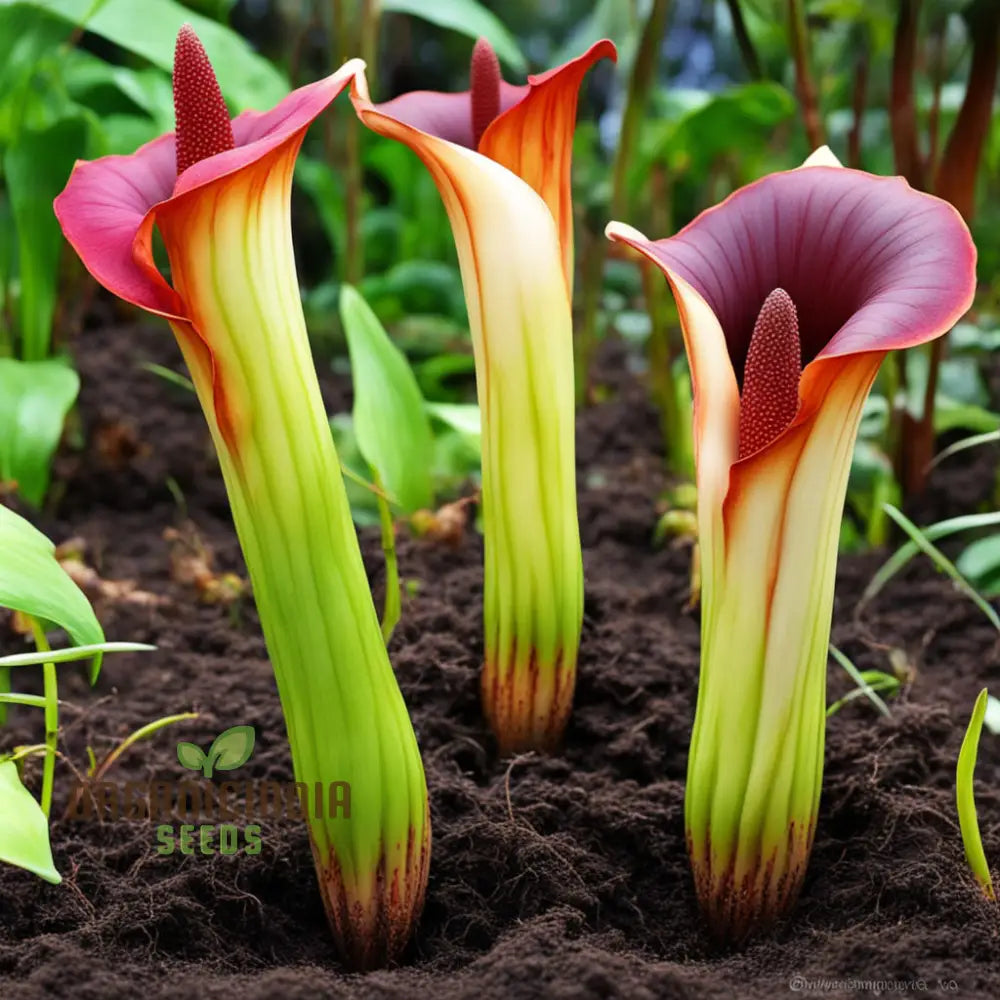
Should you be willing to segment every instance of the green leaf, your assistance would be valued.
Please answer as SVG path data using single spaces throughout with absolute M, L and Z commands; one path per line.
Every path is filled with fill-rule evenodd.
M 690 95 L 693 105 L 676 123 L 663 123 L 658 130 L 650 130 L 650 141 L 644 141 L 642 160 L 646 163 L 651 159 L 665 159 L 675 174 L 691 174 L 696 177 L 704 176 L 721 156 L 730 155 L 732 150 L 738 149 L 745 155 L 752 150 L 762 148 L 771 141 L 776 126 L 794 116 L 796 109 L 796 99 L 787 89 L 773 82 L 753 82 L 731 87 L 716 94 L 703 92 Z M 673 100 L 681 100 L 681 95 L 673 94 Z M 635 181 L 634 171 L 630 171 L 630 178 Z
M 79 389 L 79 376 L 69 365 L 60 359 L 21 361 L 11 358 L 0 358 L 0 479 L 17 483 L 19 493 L 33 506 L 41 506 L 48 488 L 51 462 L 62 433 L 66 415 L 76 399 Z
M 341 290 L 340 311 L 350 353 L 354 391 L 353 423 L 359 448 L 367 463 L 377 471 L 379 480 L 406 513 L 431 506 L 433 498 L 431 471 L 433 460 L 433 438 L 422 395 L 406 358 L 393 343 L 372 310 L 354 288 L 345 285 Z
M 844 653 L 831 643 L 829 647 L 830 654 L 836 661 L 848 674 L 857 686 L 856 691 L 858 696 L 865 695 L 883 716 L 890 717 L 891 713 L 884 701 L 877 693 L 878 689 L 888 686 L 872 684 L 871 676 L 865 676 L 871 672 L 862 673 Z M 833 715 L 850 698 L 842 698 L 828 708 L 827 717 Z
M 99 644 L 84 645 L 58 650 L 46 650 L 15 654 L 0 657 L 0 667 L 16 667 L 54 663 L 76 662 L 82 659 L 88 659 L 98 653 L 102 654 L 120 652 L 152 651 L 158 648 L 149 644 L 128 642 L 104 642 Z
M 481 440 L 481 414 L 478 404 L 464 404 L 432 402 L 426 402 L 425 407 L 427 412 L 454 430 L 460 433 L 479 448 Z
M 987 898 L 994 900 L 995 896 L 990 870 L 984 852 L 980 834 L 974 796 L 973 779 L 984 716 L 986 711 L 988 693 L 985 687 L 979 694 L 963 740 L 956 768 L 956 803 L 964 849 L 969 866 Z
M 383 0 L 382 11 L 412 15 L 443 28 L 454 30 L 474 39 L 484 37 L 490 42 L 499 58 L 519 73 L 526 72 L 527 65 L 515 39 L 496 16 L 476 0 Z
M 201 771 L 203 766 L 206 761 L 206 755 L 202 749 L 197 745 L 186 741 L 182 741 L 177 744 L 177 754 L 179 762 L 184 768 Z
M 129 52 L 141 56 L 162 69 L 172 70 L 176 34 L 184 22 L 190 23 L 202 41 L 212 62 L 224 96 L 240 111 L 250 108 L 266 109 L 280 101 L 289 91 L 288 81 L 272 64 L 252 51 L 241 37 L 229 28 L 190 10 L 173 0 L 142 0 L 141 11 L 137 11 L 136 0 L 104 0 L 99 5 L 92 0 L 34 0 L 35 5 L 112 42 Z M 0 7 L 13 1 L 0 0 Z
M 989 598 L 996 597 L 1000 592 L 1000 534 L 995 534 L 972 541 L 958 557 L 955 562 L 957 568 L 981 594 Z
M 0 606 L 14 609 L 65 629 L 75 645 L 95 645 L 105 642 L 104 633 L 87 598 L 59 564 L 54 555 L 54 545 L 28 522 L 4 506 L 0 505 L 0 578 Z M 96 681 L 100 669 L 101 653 L 93 656 L 90 672 L 91 684 Z M 8 673 L 9 669 L 0 667 L 0 674 Z
M 49 838 L 48 822 L 39 804 L 21 783 L 15 761 L 0 761 L 0 817 L 4 818 L 0 826 L 0 861 L 22 868 L 53 884 L 59 884 L 62 880 L 54 865 Z
M 217 736 L 210 747 L 203 770 L 206 777 L 211 777 L 212 769 L 228 771 L 236 769 L 248 761 L 253 751 L 255 740 L 255 732 L 253 727 L 248 725 L 239 725 L 226 730 Z
M 910 541 L 901 546 L 878 570 L 865 589 L 858 606 L 859 610 L 876 596 L 885 586 L 921 549 L 915 541 Z M 1000 511 L 982 514 L 964 515 L 939 522 L 924 529 L 922 533 L 927 540 L 931 541 L 964 531 L 1000 525 Z
M 889 515 L 910 537 L 920 550 L 929 557 L 937 569 L 951 578 L 958 589 L 970 599 L 987 617 L 996 629 L 1000 632 L 1000 618 L 992 607 L 965 578 L 951 561 L 939 549 L 935 547 L 923 532 L 899 510 L 891 504 L 885 503 L 884 508 Z
M 11 210 L 17 235 L 20 294 L 19 322 L 22 345 L 21 357 L 30 361 L 42 360 L 48 356 L 62 242 L 61 231 L 52 209 L 53 200 L 63 188 L 76 159 L 85 155 L 87 124 L 81 116 L 61 120 L 42 130 L 24 130 L 6 151 L 3 168 Z

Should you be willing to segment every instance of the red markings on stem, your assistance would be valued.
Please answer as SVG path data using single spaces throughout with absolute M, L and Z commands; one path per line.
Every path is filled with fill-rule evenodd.
M 473 148 L 478 149 L 481 138 L 489 125 L 500 114 L 500 94 L 501 72 L 497 55 L 488 41 L 484 38 L 478 38 L 472 53 L 470 72 L 470 98 L 473 139 Z
M 235 144 L 229 115 L 213 69 L 203 46 L 190 24 L 184 24 L 177 35 L 173 75 L 173 87 L 176 130 L 176 155 L 178 175 L 200 160 L 234 148 Z
M 786 429 L 795 417 L 799 404 L 798 390 L 801 368 L 801 350 L 797 314 L 793 300 L 782 288 L 775 288 L 764 301 L 755 324 L 745 364 L 739 419 L 739 445 L 738 458 L 742 459 L 768 445 Z

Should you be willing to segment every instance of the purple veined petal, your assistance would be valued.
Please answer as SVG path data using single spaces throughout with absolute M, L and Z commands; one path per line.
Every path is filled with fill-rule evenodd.
M 414 91 L 374 106 L 376 110 L 414 128 L 433 136 L 469 148 L 474 148 L 471 101 L 470 92 L 448 93 L 429 91 Z M 530 89 L 528 85 L 513 85 L 501 80 L 500 89 L 500 113 L 507 111 L 526 97 Z
M 817 356 L 828 357 L 913 346 L 945 332 L 968 308 L 974 292 L 975 248 L 965 225 L 951 204 L 914 190 L 902 178 L 881 178 L 857 170 L 816 166 L 770 175 L 734 193 L 725 202 L 703 213 L 674 237 L 649 244 L 656 260 L 688 281 L 720 319 L 734 369 L 740 379 L 754 323 L 767 294 L 779 287 L 790 293 L 798 312 L 804 365 Z

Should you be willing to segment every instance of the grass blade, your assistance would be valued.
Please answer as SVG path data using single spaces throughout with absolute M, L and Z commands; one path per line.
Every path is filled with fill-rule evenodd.
M 857 686 L 857 691 L 867 697 L 881 714 L 887 717 L 891 717 L 891 713 L 885 702 L 846 655 L 831 643 L 829 647 L 830 654 L 836 661 L 848 674 Z M 842 707 L 852 697 L 845 697 L 834 703 L 827 711 L 827 717 L 829 717 Z
M 994 430 L 965 438 L 947 447 L 934 457 L 928 468 L 932 469 L 945 459 L 959 452 L 984 444 L 1000 441 L 1000 430 Z
M 987 703 L 987 689 L 983 688 L 977 699 L 963 741 L 956 768 L 956 801 L 960 827 L 966 857 L 972 872 L 987 898 L 995 901 L 996 897 L 990 872 L 983 848 L 979 828 L 974 796 L 973 778 L 977 758 L 979 741 Z
M 880 568 L 872 578 L 864 592 L 858 606 L 859 610 L 879 593 L 893 576 L 897 574 L 920 550 L 920 546 L 914 541 L 909 541 L 899 548 Z M 930 541 L 963 531 L 1000 525 L 1000 511 L 981 514 L 965 515 L 941 521 L 923 530 L 923 537 Z
M 891 504 L 884 504 L 886 511 L 909 536 L 919 549 L 929 557 L 937 568 L 951 578 L 960 590 L 981 609 L 997 630 L 1000 633 L 1000 618 L 990 604 L 979 594 L 945 555 L 931 543 L 924 533 L 900 511 Z
M 104 653 L 146 651 L 155 650 L 155 646 L 141 643 L 123 642 L 106 642 L 102 643 L 84 645 L 41 653 L 37 651 L 0 657 L 0 667 L 7 668 L 52 663 L 72 662 L 92 657 L 96 653 Z

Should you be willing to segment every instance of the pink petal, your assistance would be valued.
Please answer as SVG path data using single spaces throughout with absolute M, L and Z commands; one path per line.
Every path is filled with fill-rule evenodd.
M 258 160 L 285 142 L 296 140 L 363 66 L 354 59 L 329 77 L 293 91 L 274 108 L 266 112 L 246 111 L 232 122 L 236 147 L 197 162 L 177 178 L 174 133 L 159 137 L 128 156 L 108 156 L 90 162 L 78 161 L 64 191 L 55 199 L 54 208 L 64 234 L 92 275 L 105 287 L 123 299 L 152 312 L 186 319 L 185 307 L 155 267 L 152 255 L 152 228 L 157 205 L 229 175 Z
M 104 286 L 123 299 L 148 310 L 169 316 L 184 316 L 184 310 L 177 296 L 158 272 L 141 256 L 138 260 L 132 247 L 139 233 L 146 215 L 152 206 L 170 197 L 176 178 L 175 137 L 171 133 L 153 140 L 129 156 L 114 155 L 87 162 L 78 160 L 65 188 L 55 200 L 54 209 L 64 234 L 92 275 Z M 139 247 L 149 249 L 150 233 L 145 231 Z

